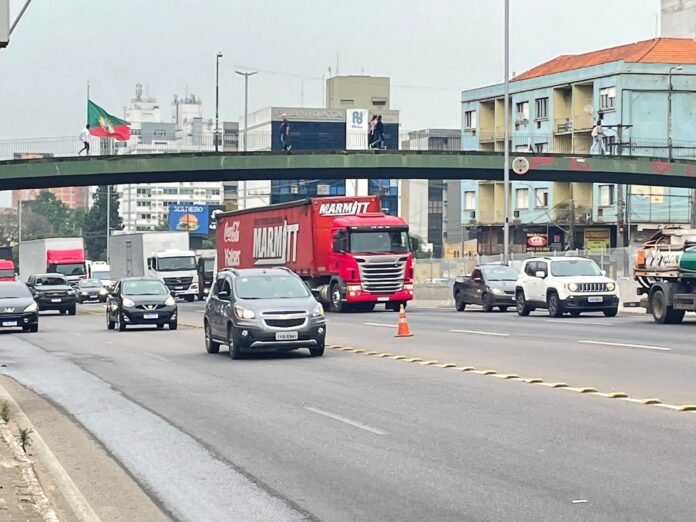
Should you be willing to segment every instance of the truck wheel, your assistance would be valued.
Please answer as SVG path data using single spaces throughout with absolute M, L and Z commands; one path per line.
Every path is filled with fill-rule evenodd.
M 195 296 L 193 295 L 185 295 L 184 298 L 186 302 L 193 302 L 195 298 Z
M 466 305 L 463 298 L 462 294 L 458 292 L 455 296 L 455 307 L 456 311 L 461 312 L 465 311 Z
M 519 316 L 528 316 L 532 310 L 527 303 L 524 294 L 524 290 L 518 290 L 516 296 L 516 302 L 517 312 Z
M 335 313 L 339 313 L 344 312 L 346 308 L 345 303 L 341 299 L 341 294 L 340 287 L 338 283 L 334 283 L 331 287 L 330 298 L 330 311 Z
M 548 312 L 549 316 L 556 318 L 560 317 L 564 314 L 562 302 L 561 303 L 557 293 L 555 291 L 550 293 L 547 299 Z
M 393 303 L 389 303 L 386 305 L 386 309 L 395 312 L 400 312 L 400 309 L 403 304 L 405 310 L 407 306 L 407 302 L 391 302 Z
M 663 291 L 659 289 L 655 291 L 651 297 L 651 301 L 653 317 L 656 322 L 660 324 L 676 324 L 681 323 L 686 312 L 682 310 L 674 310 L 673 306 L 668 306 L 666 297 Z
M 483 311 L 489 313 L 487 312 L 492 312 L 493 308 L 492 299 L 491 295 L 487 293 L 485 293 L 482 297 L 482 303 Z

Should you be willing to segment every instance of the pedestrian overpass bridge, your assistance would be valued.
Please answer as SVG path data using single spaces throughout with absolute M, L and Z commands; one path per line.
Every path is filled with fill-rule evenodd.
M 275 152 L 206 152 L 51 158 L 0 161 L 0 190 L 154 182 L 250 180 L 387 178 L 503 180 L 503 153 L 432 151 L 325 151 L 321 152 L 294 152 L 290 154 Z M 594 182 L 696 188 L 695 160 L 668 161 L 643 157 L 609 156 L 546 155 L 523 155 L 525 159 L 513 163 L 525 173 L 510 172 L 511 181 L 553 181 Z

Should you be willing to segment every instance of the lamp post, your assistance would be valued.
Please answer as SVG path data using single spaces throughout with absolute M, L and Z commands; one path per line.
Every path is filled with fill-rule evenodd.
M 509 91 L 509 35 L 510 29 L 509 25 L 510 5 L 509 0 L 505 0 L 504 28 L 505 32 L 504 41 L 505 52 L 504 63 L 504 162 L 503 170 L 504 194 L 504 237 L 503 260 L 504 264 L 509 264 L 510 248 L 509 250 L 510 230 L 509 226 L 510 216 L 510 190 L 509 167 L 509 101 L 510 94 Z
M 673 158 L 672 125 L 672 95 L 673 91 L 672 74 L 673 70 L 681 71 L 683 66 L 671 66 L 668 74 L 669 78 L 668 103 L 668 159 L 671 161 Z
M 215 152 L 218 152 L 219 148 L 219 95 L 219 62 L 223 55 L 220 51 L 216 55 L 216 79 L 215 102 L 215 130 L 214 135 L 215 145 Z
M 247 150 L 248 136 L 248 81 L 249 77 L 257 73 L 256 71 L 246 72 L 238 71 L 234 71 L 239 75 L 244 76 L 245 82 L 245 88 L 244 119 L 244 144 L 243 151 L 246 152 Z

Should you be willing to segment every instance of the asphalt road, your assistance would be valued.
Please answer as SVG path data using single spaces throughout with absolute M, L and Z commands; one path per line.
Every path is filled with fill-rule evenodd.
M 168 510 L 181 520 L 291 520 L 305 518 L 331 521 L 514 520 L 692 520 L 696 504 L 694 475 L 696 412 L 685 412 L 443 367 L 450 363 L 576 386 L 591 386 L 602 392 L 625 391 L 632 398 L 656 397 L 676 405 L 695 402 L 696 323 L 659 327 L 643 316 L 551 320 L 541 313 L 525 319 L 512 314 L 413 309 L 408 318 L 414 337 L 394 339 L 397 313 L 330 315 L 329 340 L 345 346 L 439 362 L 429 365 L 332 349 L 322 358 L 310 358 L 304 353 L 232 361 L 225 353 L 207 355 L 200 328 L 182 328 L 176 332 L 141 330 L 108 333 L 97 305 L 82 307 L 77 317 L 42 316 L 39 334 L 0 334 L 0 356 L 6 373 L 44 394 L 74 415 Z M 201 324 L 201 304 L 181 304 L 181 322 Z

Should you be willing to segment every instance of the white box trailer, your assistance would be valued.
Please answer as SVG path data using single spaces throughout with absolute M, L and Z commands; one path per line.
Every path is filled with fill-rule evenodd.
M 32 274 L 48 273 L 52 272 L 64 274 L 72 285 L 76 284 L 79 279 L 86 277 L 86 270 L 83 238 L 78 237 L 72 238 L 48 238 L 21 242 L 19 249 L 19 264 L 20 278 L 25 282 Z

